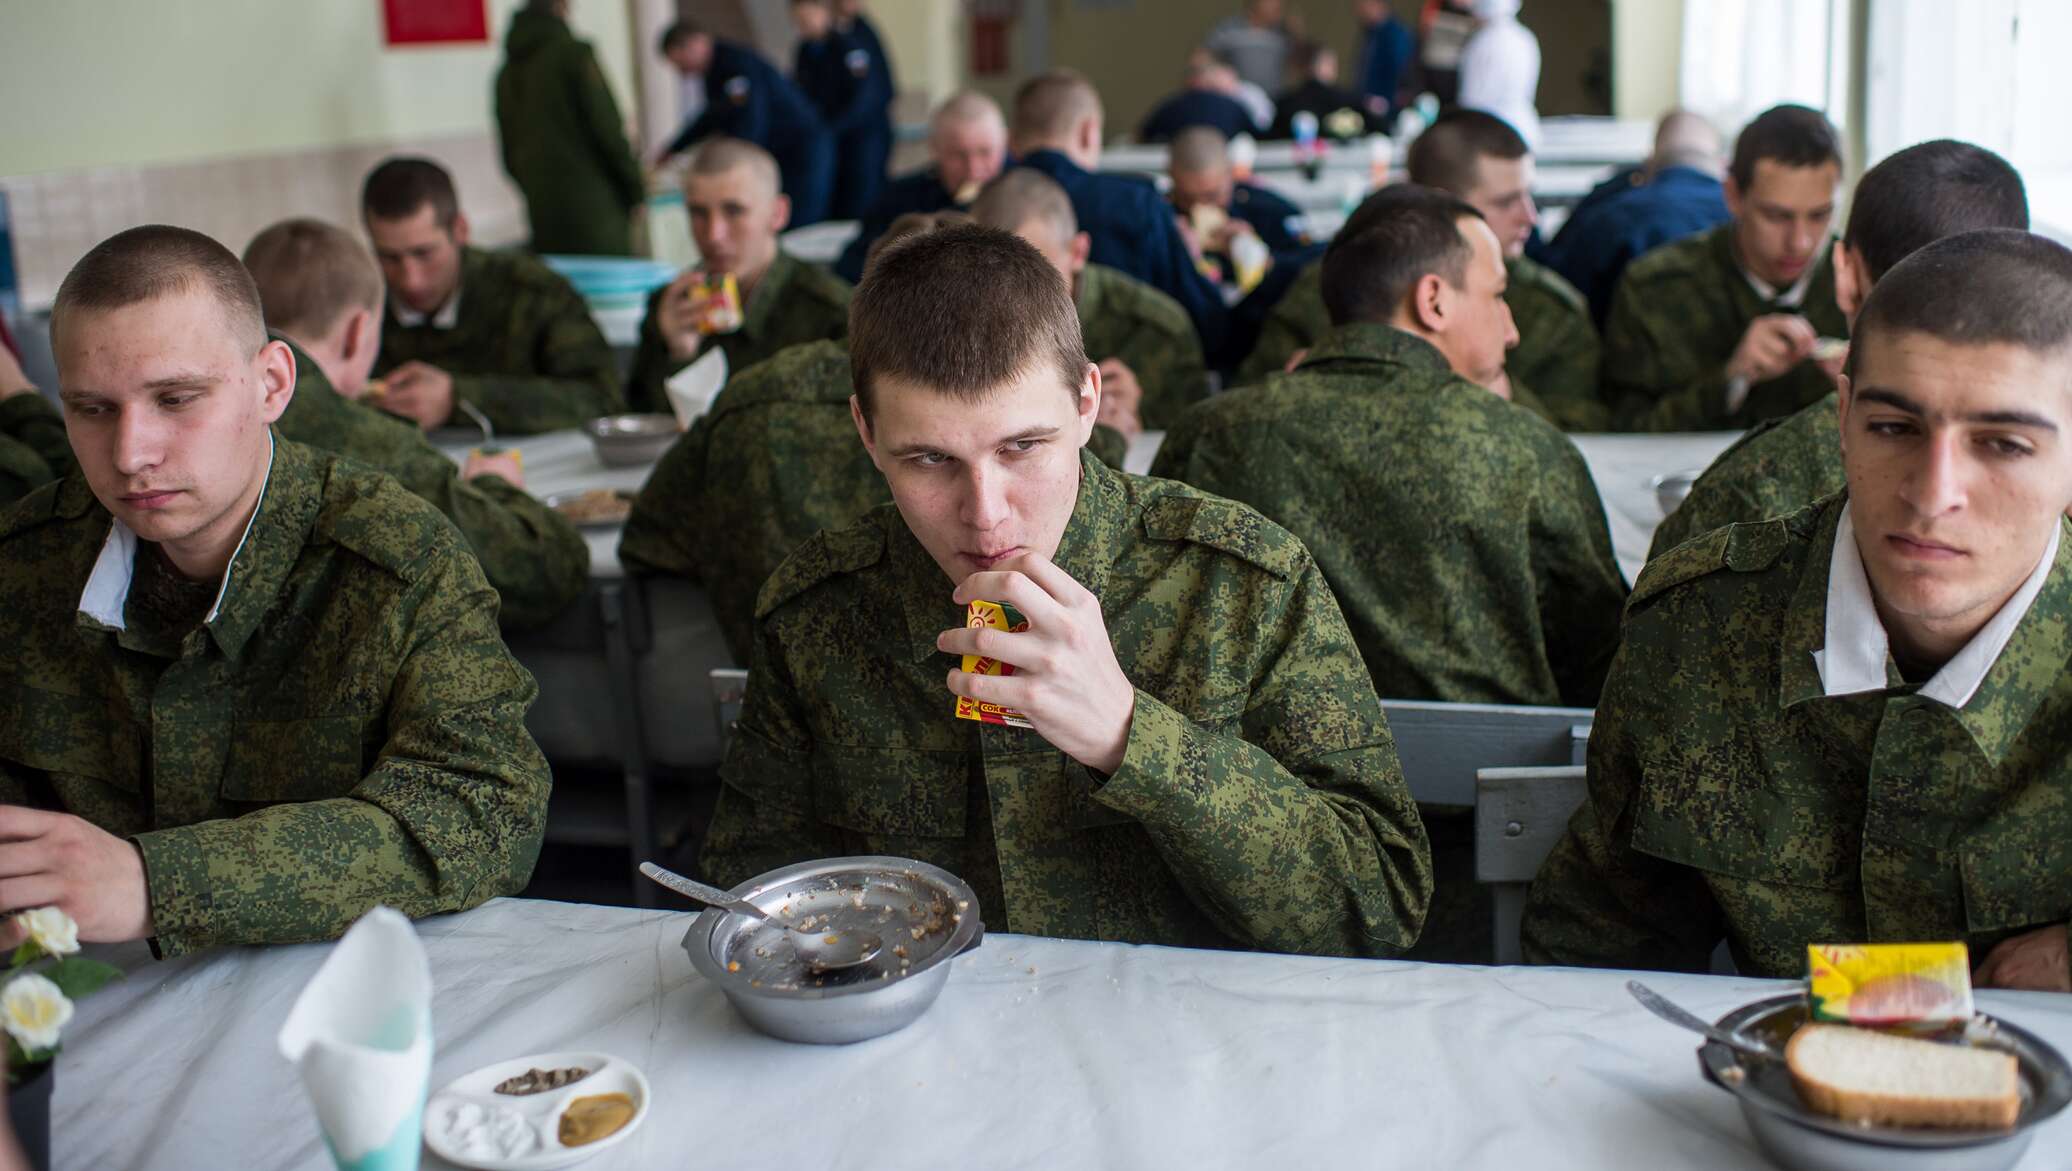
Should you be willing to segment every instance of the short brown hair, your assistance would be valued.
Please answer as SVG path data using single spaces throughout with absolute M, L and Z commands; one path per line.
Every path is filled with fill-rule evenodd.
M 747 168 L 757 175 L 773 198 L 782 192 L 782 181 L 779 167 L 773 156 L 762 147 L 746 140 L 724 136 L 718 136 L 706 140 L 698 146 L 685 175 L 686 184 L 691 176 L 711 177 L 726 174 L 738 168 Z
M 854 389 L 865 417 L 871 417 L 874 384 L 879 377 L 892 376 L 965 401 L 979 401 L 1040 363 L 1048 365 L 1073 395 L 1081 388 L 1087 361 L 1076 310 L 1062 276 L 1031 245 L 1005 231 L 968 224 L 945 227 L 896 242 L 874 257 L 852 301 L 850 312 L 850 356 Z
M 1034 219 L 1047 224 L 1060 244 L 1069 244 L 1079 231 L 1077 217 L 1067 193 L 1053 178 L 1032 168 L 1016 167 L 1006 171 L 987 184 L 971 208 L 971 219 L 982 225 L 1012 232 Z
M 2038 354 L 2060 354 L 2072 348 L 2072 251 L 2040 235 L 2012 228 L 1990 228 L 1958 234 L 1929 243 L 1902 259 L 1873 286 L 1851 330 L 1852 341 L 1846 373 L 1854 379 L 1869 338 L 1916 332 L 1960 346 L 2010 345 Z
M 1387 323 L 1425 275 L 1437 275 L 1454 289 L 1463 288 L 1473 248 L 1462 230 L 1463 221 L 1483 219 L 1475 208 L 1448 192 L 1407 184 L 1384 187 L 1361 206 L 1357 231 L 1339 233 L 1321 260 L 1322 295 L 1332 324 Z
M 1839 168 L 1842 162 L 1842 147 L 1839 133 L 1828 119 L 1818 111 L 1801 105 L 1783 104 L 1766 110 L 1749 123 L 1737 137 L 1729 173 L 1744 192 L 1753 183 L 1758 162 L 1769 160 L 1791 169 L 1816 167 L 1832 163 Z
M 433 208 L 436 221 L 441 228 L 451 228 L 459 212 L 457 193 L 450 174 L 436 162 L 423 157 L 397 156 L 386 160 L 369 173 L 362 190 L 362 216 L 371 219 L 394 220 L 410 218 L 427 205 Z
M 250 273 L 226 247 L 200 232 L 168 225 L 147 225 L 125 230 L 95 246 L 73 266 L 59 287 L 51 312 L 51 332 L 55 338 L 73 312 L 121 309 L 172 294 L 201 290 L 216 299 L 228 326 L 247 350 L 255 354 L 267 341 L 259 294 Z
M 1025 83 L 1015 94 L 1012 127 L 1014 136 L 1019 140 L 1039 141 L 1060 139 L 1070 134 L 1085 117 L 1103 113 L 1097 89 L 1086 77 L 1071 70 L 1059 69 L 1038 76 Z
M 1410 182 L 1465 196 L 1476 185 L 1481 160 L 1486 157 L 1507 161 L 1525 158 L 1530 149 L 1518 131 L 1502 119 L 1479 110 L 1455 109 L 1440 115 L 1412 144 L 1406 160 Z
M 259 290 L 266 327 L 302 341 L 321 338 L 353 309 L 379 310 L 384 294 L 384 281 L 379 268 L 365 247 L 348 231 L 315 219 L 300 218 L 281 221 L 263 230 L 249 243 L 242 260 Z

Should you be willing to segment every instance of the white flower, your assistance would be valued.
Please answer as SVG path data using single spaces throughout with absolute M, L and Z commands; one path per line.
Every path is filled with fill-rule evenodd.
M 74 1006 L 53 981 L 39 974 L 27 973 L 15 976 L 0 993 L 0 1022 L 25 1051 L 32 1054 L 53 1048 L 58 1044 L 60 1032 L 73 1016 Z
M 53 956 L 69 955 L 79 950 L 78 931 L 77 924 L 64 912 L 56 907 L 44 907 L 18 913 L 17 919 L 44 952 Z

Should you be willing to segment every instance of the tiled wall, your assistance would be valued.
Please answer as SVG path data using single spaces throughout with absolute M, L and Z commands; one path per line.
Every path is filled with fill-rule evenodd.
M 358 190 L 366 173 L 383 158 L 395 153 L 423 153 L 439 161 L 453 173 L 477 242 L 492 245 L 520 242 L 526 235 L 522 199 L 503 173 L 492 134 L 473 134 L 403 143 L 375 144 L 160 166 L 85 170 L 0 178 L 7 200 L 23 307 L 32 310 L 47 308 L 69 267 L 93 244 L 127 227 L 160 221 L 205 231 L 238 253 L 261 228 L 289 216 L 315 216 L 358 230 Z

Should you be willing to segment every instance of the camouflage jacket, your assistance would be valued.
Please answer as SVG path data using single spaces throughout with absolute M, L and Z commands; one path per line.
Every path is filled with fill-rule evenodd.
M 13 502 L 38 487 L 68 473 L 75 466 L 62 416 L 41 393 L 29 392 L 0 401 L 0 506 Z
M 1116 357 L 1131 368 L 1143 392 L 1138 414 L 1145 429 L 1162 430 L 1172 425 L 1188 405 L 1203 399 L 1209 390 L 1201 343 L 1184 309 L 1168 295 L 1115 269 L 1089 264 L 1080 273 L 1075 297 L 1088 359 L 1098 362 Z
M 1752 385 L 1740 409 L 1728 413 L 1726 366 L 1753 319 L 1774 312 L 1799 313 L 1824 337 L 1847 338 L 1847 324 L 1835 300 L 1832 266 L 1824 249 L 1802 303 L 1795 310 L 1765 300 L 1749 283 L 1735 256 L 1732 223 L 1662 246 L 1631 263 L 1620 281 L 1604 329 L 1604 386 L 1617 426 L 1624 430 L 1685 431 L 1740 429 L 1799 410 L 1834 390 L 1832 382 L 1809 360 L 1776 379 Z
M 1839 399 L 1833 394 L 1784 418 L 1764 421 L 1719 455 L 1693 486 L 1686 500 L 1657 527 L 1650 549 L 1651 560 L 1689 539 L 1728 525 L 1788 515 L 1845 487 L 1840 448 Z
M 481 409 L 501 434 L 529 434 L 572 427 L 623 410 L 613 356 L 582 298 L 568 281 L 530 254 L 464 249 L 457 321 L 453 329 L 440 329 L 429 321 L 416 326 L 402 326 L 391 310 L 384 314 L 381 352 L 374 372 L 381 376 L 412 359 L 438 367 L 454 376 L 455 396 Z M 457 409 L 449 421 L 466 426 L 469 419 Z
M 2039 596 L 1962 710 L 1915 694 L 1888 657 L 1886 690 L 1827 698 L 1812 654 L 1823 647 L 1831 554 L 1844 497 L 1791 516 L 1714 531 L 1650 563 L 1637 585 L 1589 745 L 1589 796 L 1539 873 L 1523 921 L 1524 954 L 1531 962 L 1699 971 L 1724 937 L 1742 974 L 1802 978 L 1807 943 L 1966 940 L 1976 961 L 2011 934 L 2072 919 L 2072 762 L 2072 682 L 2065 631 L 2072 620 L 2072 539 L 2065 539 Z
M 1599 496 L 1579 451 L 1547 422 L 1454 375 L 1436 349 L 1413 335 L 1382 325 L 1351 325 L 1326 335 L 1297 370 L 1196 406 L 1166 438 L 1152 472 L 1249 504 L 1302 538 L 1332 587 L 1380 696 L 1391 698 L 1519 704 L 1594 705 L 1615 644 L 1625 592 Z
M 703 856 L 711 876 L 728 885 L 798 859 L 863 852 L 920 857 L 971 880 L 988 925 L 1012 932 L 1190 946 L 1240 946 L 1318 954 L 1391 955 L 1415 942 L 1433 886 L 1427 845 L 1380 707 L 1328 588 L 1299 542 L 1249 509 L 1169 483 L 1113 472 L 1086 453 L 1077 503 L 1058 552 L 1058 566 L 1099 596 L 1121 667 L 1138 686 L 1125 758 L 1111 777 L 1095 776 L 1029 730 L 957 719 L 943 677 L 956 660 L 935 650 L 937 635 L 964 622 L 947 579 L 890 506 L 805 544 L 762 591 L 748 697 L 722 770 L 723 787 Z
M 494 85 L 494 110 L 503 165 L 525 196 L 533 252 L 580 255 L 631 255 L 631 211 L 642 204 L 647 191 L 642 169 L 627 140 L 619 108 L 590 45 L 574 36 L 564 19 L 545 11 L 523 8 L 513 15 L 505 43 L 507 57 Z
M 338 395 L 315 362 L 291 343 L 297 362 L 296 392 L 274 428 L 281 437 L 357 460 L 391 476 L 411 492 L 430 503 L 457 526 L 501 600 L 500 621 L 505 629 L 531 629 L 552 620 L 586 589 L 590 555 L 581 535 L 570 522 L 519 488 L 494 475 L 461 480 L 458 467 L 436 449 L 416 426 Z
M 1508 355 L 1506 367 L 1515 389 L 1514 401 L 1560 427 L 1572 430 L 1602 430 L 1609 418 L 1598 393 L 1599 342 L 1584 300 L 1564 279 L 1543 266 L 1522 257 L 1507 262 L 1508 283 L 1506 297 L 1520 335 L 1520 342 Z M 1316 262 L 1298 276 L 1264 322 L 1255 349 L 1239 369 L 1240 384 L 1252 386 L 1281 371 L 1297 352 L 1318 344 L 1332 329 L 1321 288 L 1321 262 Z
M 541 844 L 550 774 L 523 723 L 537 688 L 505 648 L 495 622 L 496 598 L 450 523 L 388 479 L 354 464 L 281 439 L 257 510 L 208 621 L 179 635 L 142 621 L 134 594 L 95 617 L 81 609 L 91 574 L 124 574 L 152 548 L 137 541 L 132 555 L 80 475 L 46 486 L 0 516 L 0 680 L 0 801 L 67 810 L 136 843 L 144 859 L 157 952 L 168 956 L 216 945 L 287 943 L 333 938 L 376 902 L 419 916 L 465 908 L 523 887 Z
M 664 453 L 639 493 L 621 537 L 619 556 L 630 571 L 678 575 L 704 587 L 735 663 L 748 663 L 753 642 L 755 601 L 762 585 L 793 550 L 821 529 L 846 526 L 892 496 L 858 437 L 849 406 L 852 387 L 846 340 L 813 342 L 792 347 L 734 377 L 686 433 Z M 1107 464 L 1120 467 L 1128 444 L 1120 434 L 1099 426 L 1088 447 Z
M 706 349 L 715 346 L 726 354 L 729 371 L 737 374 L 792 346 L 814 341 L 846 338 L 851 287 L 829 272 L 780 252 L 743 305 L 744 325 L 734 333 L 715 335 L 706 341 Z M 665 381 L 691 363 L 673 358 L 660 330 L 659 305 L 668 285 L 650 296 L 627 389 L 633 410 L 663 413 L 671 410 L 664 388 Z

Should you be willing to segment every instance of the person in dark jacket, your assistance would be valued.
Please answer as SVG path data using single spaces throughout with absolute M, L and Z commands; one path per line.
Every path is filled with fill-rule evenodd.
M 830 215 L 837 220 L 859 220 L 874 203 L 885 180 L 894 133 L 889 109 L 895 90 L 889 61 L 875 32 L 860 14 L 852 22 L 840 23 L 830 0 L 791 0 L 792 17 L 800 35 L 793 74 L 797 85 L 817 108 L 833 140 L 835 166 Z
M 632 253 L 631 214 L 645 199 L 643 171 L 626 137 L 619 109 L 590 45 L 572 35 L 566 20 L 568 0 L 531 0 L 512 17 L 506 39 L 506 60 L 495 82 L 495 107 L 503 165 L 525 197 L 534 252 L 588 255 L 628 255 Z
M 1147 117 L 1139 129 L 1138 138 L 1145 143 L 1169 141 L 1180 132 L 1195 126 L 1208 126 L 1218 131 L 1226 140 L 1241 133 L 1257 136 L 1263 131 L 1245 107 L 1234 95 L 1239 79 L 1236 71 L 1230 65 L 1198 54 L 1190 63 L 1185 88 L 1160 103 Z
M 660 51 L 685 77 L 703 77 L 707 99 L 705 110 L 681 129 L 659 154 L 664 160 L 709 137 L 724 136 L 751 142 L 768 151 L 779 163 L 784 193 L 791 201 L 791 226 L 801 227 L 827 219 L 834 176 L 834 143 L 817 109 L 802 91 L 751 47 L 716 38 L 693 21 L 679 21 L 664 32 Z
M 1339 60 L 1335 50 L 1324 44 L 1312 44 L 1304 48 L 1301 59 L 1305 81 L 1275 98 L 1276 116 L 1265 137 L 1272 140 L 1285 140 L 1294 138 L 1293 121 L 1297 114 L 1307 113 L 1317 118 L 1320 136 L 1335 141 L 1351 141 L 1382 130 L 1385 120 L 1371 109 L 1368 99 L 1339 85 Z
M 1392 130 L 1411 62 L 1416 52 L 1415 37 L 1407 26 L 1395 17 L 1391 4 L 1384 0 L 1358 0 L 1356 11 L 1363 28 L 1359 84 L 1367 111 L 1379 118 L 1383 132 Z
M 869 250 L 899 218 L 911 214 L 928 214 L 968 208 L 986 184 L 1001 172 L 1008 160 L 1006 122 L 997 102 L 980 92 L 968 90 L 953 95 L 938 107 L 930 119 L 928 147 L 932 162 L 928 167 L 901 176 L 886 184 L 860 222 L 860 230 L 835 265 L 835 273 L 853 284 L 860 281 Z

